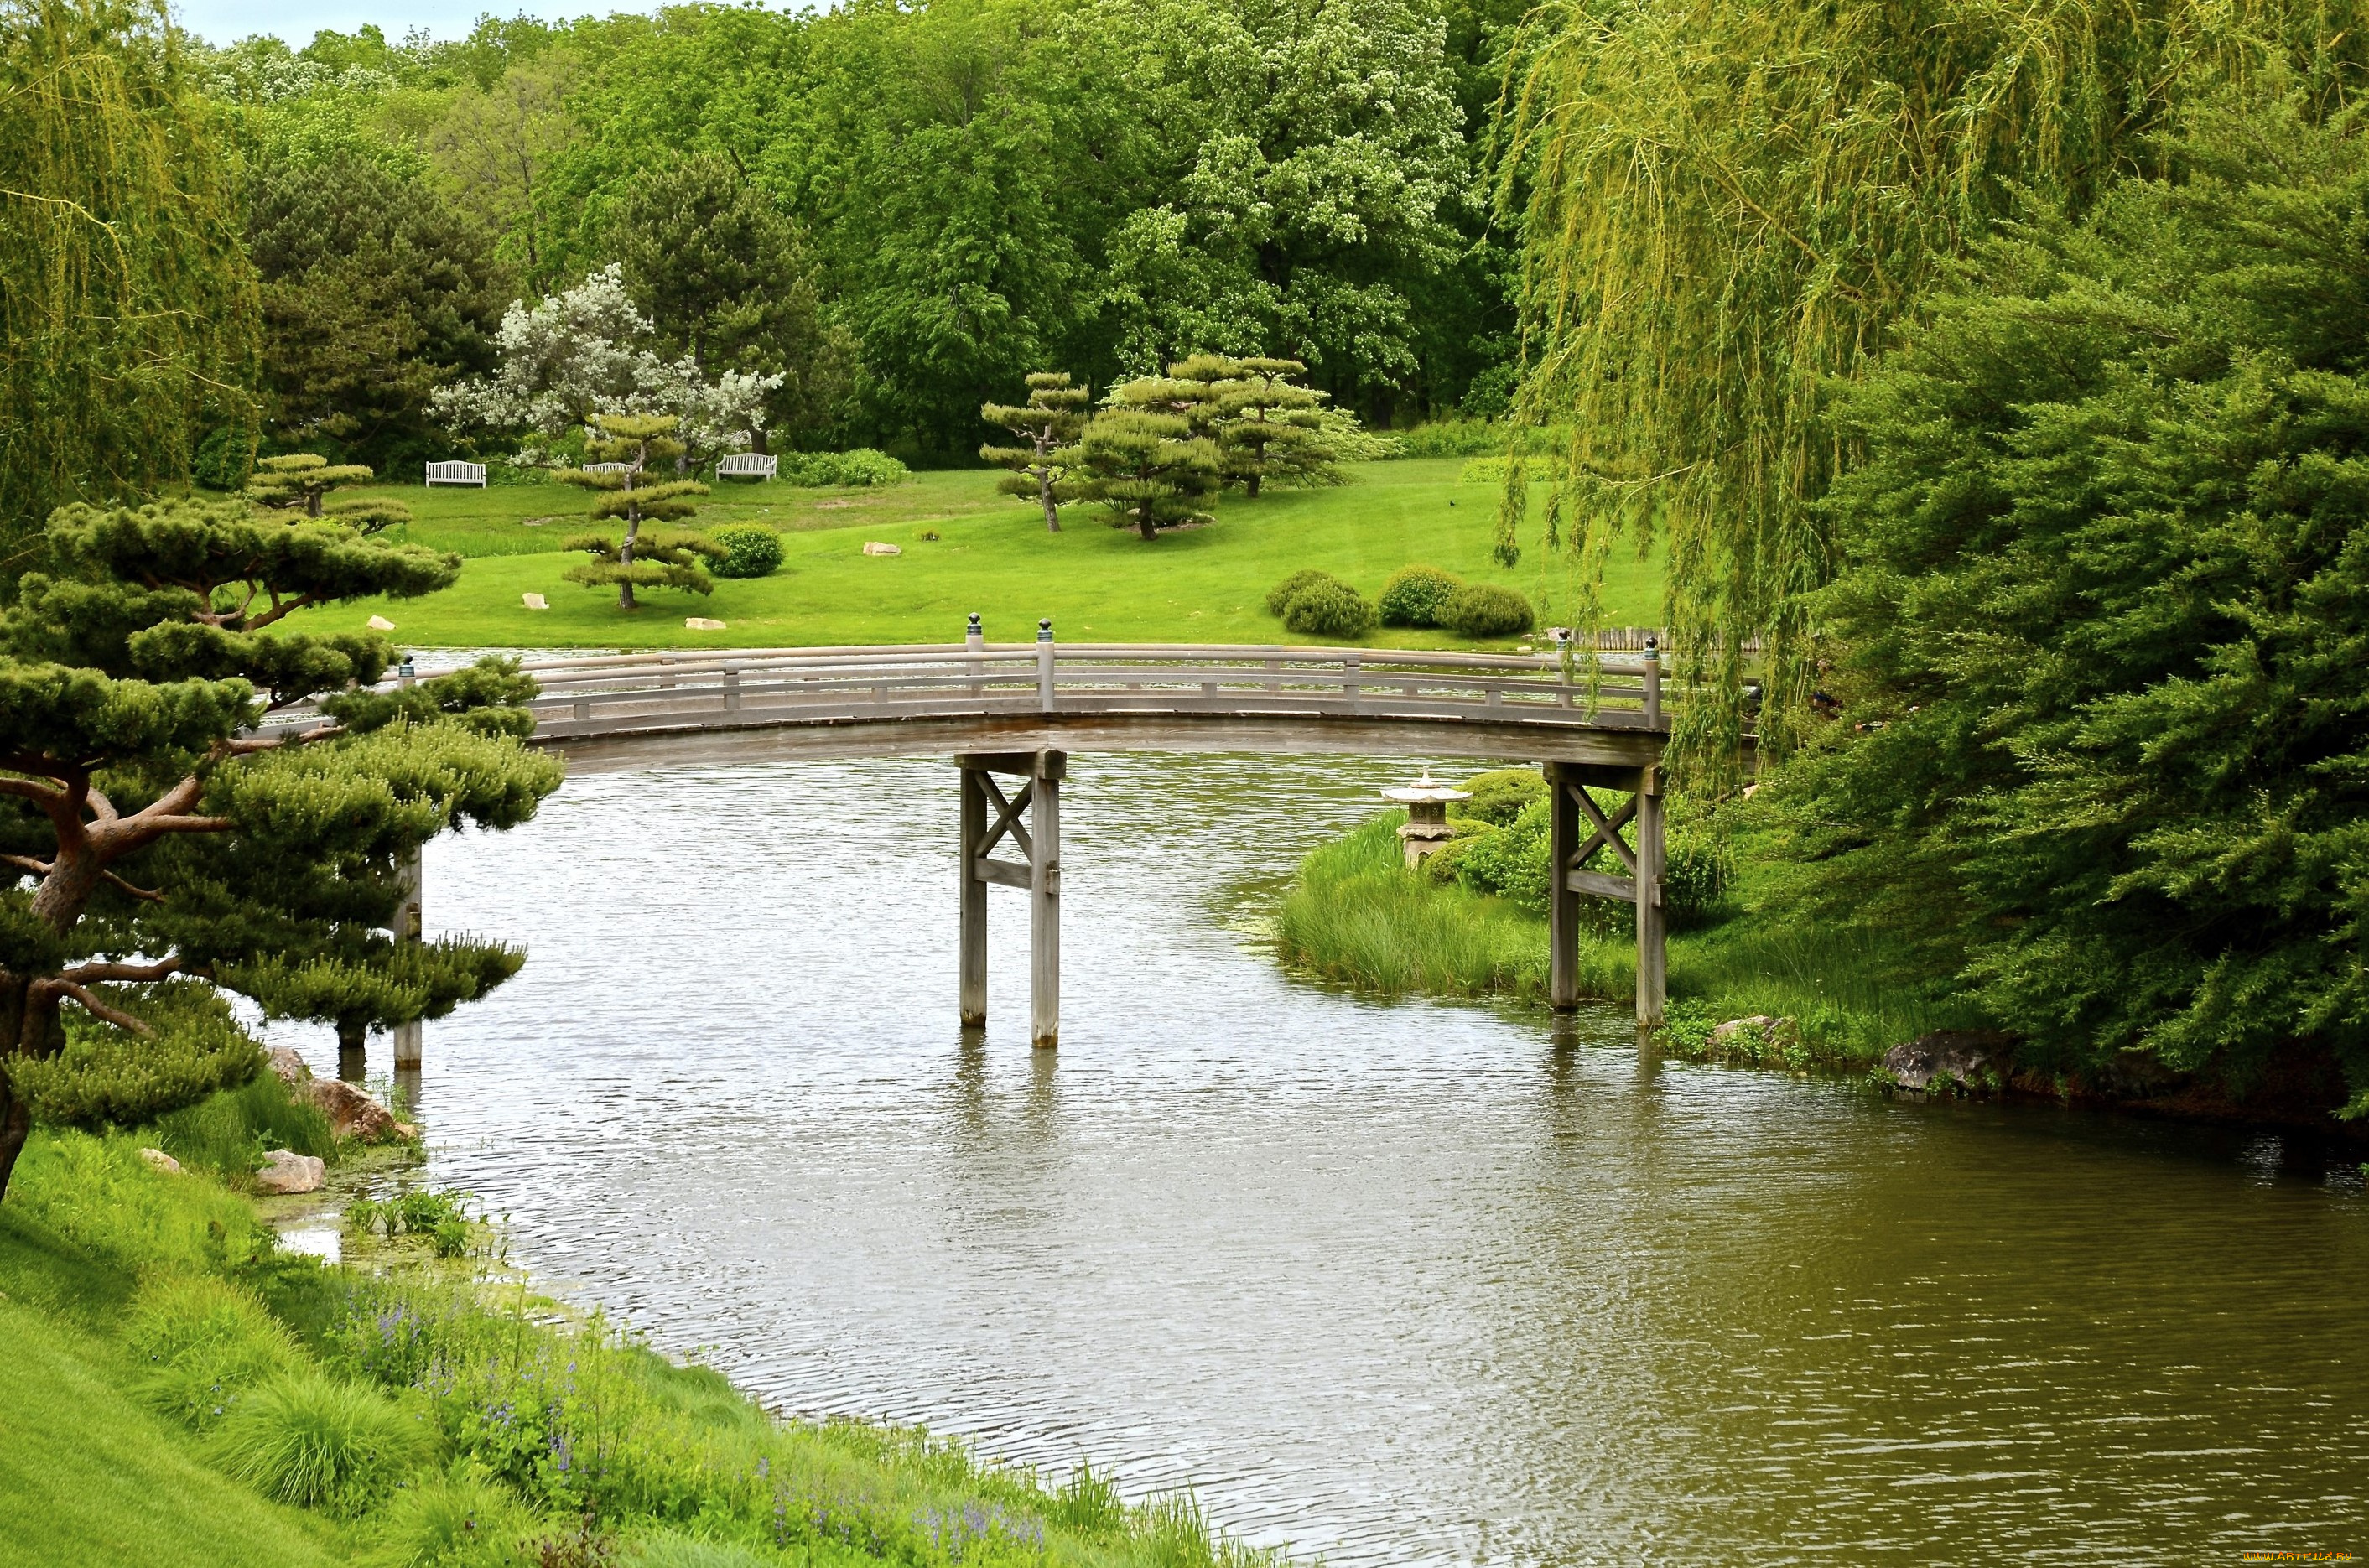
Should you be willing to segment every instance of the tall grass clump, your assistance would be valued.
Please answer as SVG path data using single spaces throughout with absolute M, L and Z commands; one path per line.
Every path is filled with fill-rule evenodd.
M 276 1379 L 253 1392 L 230 1412 L 217 1431 L 212 1450 L 220 1469 L 275 1501 L 343 1514 L 358 1514 L 392 1493 L 396 1482 L 433 1452 L 433 1434 L 419 1413 L 406 1411 L 374 1389 L 310 1371 Z
M 1309 854 L 1284 899 L 1276 925 L 1276 944 L 1287 963 L 1385 996 L 1421 993 L 1470 996 L 1501 994 L 1535 999 L 1546 995 L 1549 957 L 1542 921 L 1505 899 L 1431 883 L 1405 867 L 1396 830 L 1404 815 L 1389 812 Z M 1581 955 L 1583 979 L 1588 993 L 1616 1000 L 1633 994 L 1634 958 L 1614 944 L 1583 938 Z
M 491 1482 L 464 1462 L 449 1473 L 401 1488 L 389 1504 L 380 1523 L 380 1549 L 375 1560 L 386 1568 L 526 1568 L 531 1561 L 522 1545 L 535 1532 L 536 1519 L 510 1490 Z
M 9 1186 L 6 1206 L 17 1216 L 74 1248 L 131 1276 L 159 1268 L 191 1273 L 213 1272 L 269 1252 L 272 1241 L 249 1204 L 210 1181 L 162 1179 L 141 1160 L 136 1138 L 41 1128 L 27 1145 Z
M 253 1388 L 297 1370 L 303 1359 L 293 1336 L 252 1293 L 214 1276 L 158 1275 L 145 1282 L 134 1300 L 125 1329 L 125 1345 L 143 1365 L 137 1389 L 151 1403 L 200 1432 L 212 1429 Z
M 197 1104 L 162 1116 L 155 1125 L 157 1145 L 186 1166 L 202 1168 L 236 1184 L 253 1173 L 263 1152 L 280 1148 L 334 1162 L 339 1153 L 333 1126 L 321 1108 L 295 1099 L 288 1085 L 277 1074 L 266 1070 L 241 1086 L 218 1092 Z

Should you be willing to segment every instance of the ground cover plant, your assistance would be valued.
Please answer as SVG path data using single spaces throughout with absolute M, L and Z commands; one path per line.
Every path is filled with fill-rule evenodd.
M 836 645 L 958 640 L 967 611 L 983 612 L 990 638 L 1023 640 L 1047 614 L 1062 638 L 1152 642 L 1296 642 L 1265 603 L 1274 584 L 1299 569 L 1328 570 L 1370 597 L 1408 561 L 1431 562 L 1468 580 L 1494 582 L 1553 604 L 1566 579 L 1562 562 L 1535 559 L 1515 568 L 1495 565 L 1471 515 L 1494 503 L 1492 488 L 1459 484 L 1454 459 L 1351 464 L 1346 486 L 1219 498 L 1213 526 L 1170 534 L 1148 551 L 1134 534 L 1096 527 L 1047 532 L 1037 509 L 998 494 L 996 470 L 940 470 L 894 487 L 815 491 L 779 482 L 719 487 L 701 506 L 700 523 L 753 523 L 779 533 L 785 569 L 758 580 L 719 580 L 699 612 L 727 622 L 725 632 L 685 632 L 679 616 L 630 621 L 586 596 L 555 594 L 568 560 L 555 552 L 583 504 L 560 486 L 408 491 L 418 521 L 384 535 L 466 555 L 472 564 L 452 589 L 425 599 L 341 607 L 334 617 L 299 614 L 298 624 L 358 625 L 372 612 L 396 623 L 398 636 L 429 646 L 515 647 Z M 1621 619 L 1648 624 L 1659 597 L 1658 559 L 1619 563 L 1612 601 Z M 1390 647 L 1473 646 L 1438 629 L 1379 627 L 1357 640 Z M 898 544 L 901 557 L 864 557 L 861 545 L 873 539 Z M 548 611 L 526 610 L 522 594 L 547 597 Z
M 461 1211 L 451 1194 L 405 1192 L 353 1216 L 369 1272 L 278 1253 L 250 1205 L 201 1173 L 162 1174 L 139 1158 L 140 1134 L 38 1133 L 0 1214 L 0 1392 L 12 1414 L 0 1427 L 0 1497 L 14 1550 L 63 1568 L 118 1562 L 122 1549 L 154 1550 L 156 1562 L 269 1568 L 309 1563 L 831 1565 L 1078 1564 L 1080 1568 L 1253 1568 L 1275 1559 L 1214 1538 L 1187 1496 L 1129 1502 L 1087 1467 L 1054 1485 L 908 1428 L 775 1421 L 714 1373 L 668 1362 L 600 1318 L 567 1312 L 482 1262 L 432 1262 L 433 1237 Z

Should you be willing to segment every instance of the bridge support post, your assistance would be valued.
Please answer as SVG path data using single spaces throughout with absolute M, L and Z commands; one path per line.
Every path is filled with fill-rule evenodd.
M 1056 750 L 1034 752 L 958 754 L 955 760 L 961 773 L 960 1011 L 964 1028 L 984 1026 L 987 991 L 986 888 L 992 882 L 1030 892 L 1032 1044 L 1042 1049 L 1057 1048 L 1059 1035 L 1059 789 L 1066 772 L 1066 754 Z M 994 858 L 992 851 L 1008 837 L 1027 859 L 1024 864 Z M 1007 798 L 996 782 L 997 774 L 1024 780 L 1017 793 Z
M 1550 793 L 1550 865 L 1557 869 L 1550 888 L 1549 911 L 1551 952 L 1550 973 L 1550 1001 L 1551 1009 L 1564 1013 L 1576 1010 L 1579 998 L 1577 952 L 1580 894 L 1565 874 L 1572 864 L 1577 843 L 1578 807 L 1557 763 L 1546 764 Z
M 1044 752 L 1039 760 L 1052 760 L 1049 769 L 1041 767 L 1034 781 L 1031 869 L 1031 978 L 1032 1046 L 1047 1050 L 1057 1048 L 1059 1030 L 1059 794 L 1064 753 Z
M 1577 942 L 1580 896 L 1587 895 L 1631 903 L 1636 917 L 1635 1004 L 1640 1030 L 1658 1029 L 1663 1023 L 1666 992 L 1666 916 L 1663 893 L 1665 821 L 1660 766 L 1631 768 L 1550 761 L 1542 766 L 1550 790 L 1550 1002 L 1558 1012 L 1574 1009 L 1578 1000 Z M 1625 876 L 1586 869 L 1586 863 L 1598 849 L 1607 849 L 1629 874 Z M 1588 793 L 1589 787 L 1628 794 L 1628 801 L 1608 815 Z M 1621 830 L 1633 823 L 1633 843 Z M 1582 837 L 1583 818 L 1591 830 Z
M 403 896 L 394 917 L 393 934 L 397 942 L 419 942 L 423 933 L 423 878 L 420 851 L 414 850 L 400 865 Z M 397 1073 L 409 1072 L 416 1074 L 421 1067 L 423 1052 L 423 1024 L 418 1019 L 393 1025 L 394 1066 Z
M 1659 767 L 1641 769 L 1636 790 L 1635 914 L 1637 979 L 1635 991 L 1637 1023 L 1642 1032 L 1658 1030 L 1663 1024 L 1666 993 L 1666 913 L 1662 894 L 1665 861 L 1665 808 Z

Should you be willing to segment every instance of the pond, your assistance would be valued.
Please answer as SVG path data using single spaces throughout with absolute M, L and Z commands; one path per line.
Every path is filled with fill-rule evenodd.
M 420 1099 L 431 1130 L 429 1178 L 480 1193 L 541 1282 L 729 1373 L 781 1411 L 910 1420 L 1056 1471 L 1087 1457 L 1132 1494 L 1188 1485 L 1224 1528 L 1337 1563 L 2192 1563 L 2267 1548 L 2369 1549 L 2369 1212 L 2357 1166 L 2267 1138 L 2021 1106 L 1896 1102 L 1835 1080 L 1639 1060 L 1628 1020 L 1609 1007 L 1559 1030 L 1542 1010 L 1423 1001 L 1383 1004 L 1287 976 L 1262 945 L 1259 921 L 1300 852 L 1370 811 L 1421 760 L 1077 756 L 1064 799 L 1064 1012 L 1059 1057 L 1028 1048 L 1025 895 L 991 889 L 990 1026 L 968 1039 L 956 1026 L 956 774 L 943 762 L 800 763 L 675 769 L 573 779 L 525 830 L 434 845 L 426 868 L 429 928 L 496 933 L 530 947 L 526 970 L 493 1000 L 429 1027 Z

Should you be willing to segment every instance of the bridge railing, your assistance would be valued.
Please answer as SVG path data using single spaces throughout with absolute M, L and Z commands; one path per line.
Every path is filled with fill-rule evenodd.
M 1419 717 L 1649 730 L 1664 728 L 1656 656 L 1599 655 L 1592 675 L 1583 665 L 1567 670 L 1559 653 L 1517 654 L 1243 645 L 1057 643 L 1047 636 L 1033 644 L 957 644 L 639 653 L 526 661 L 542 692 L 531 704 L 541 737 L 553 738 L 673 727 L 1015 715 L 1207 714 Z

